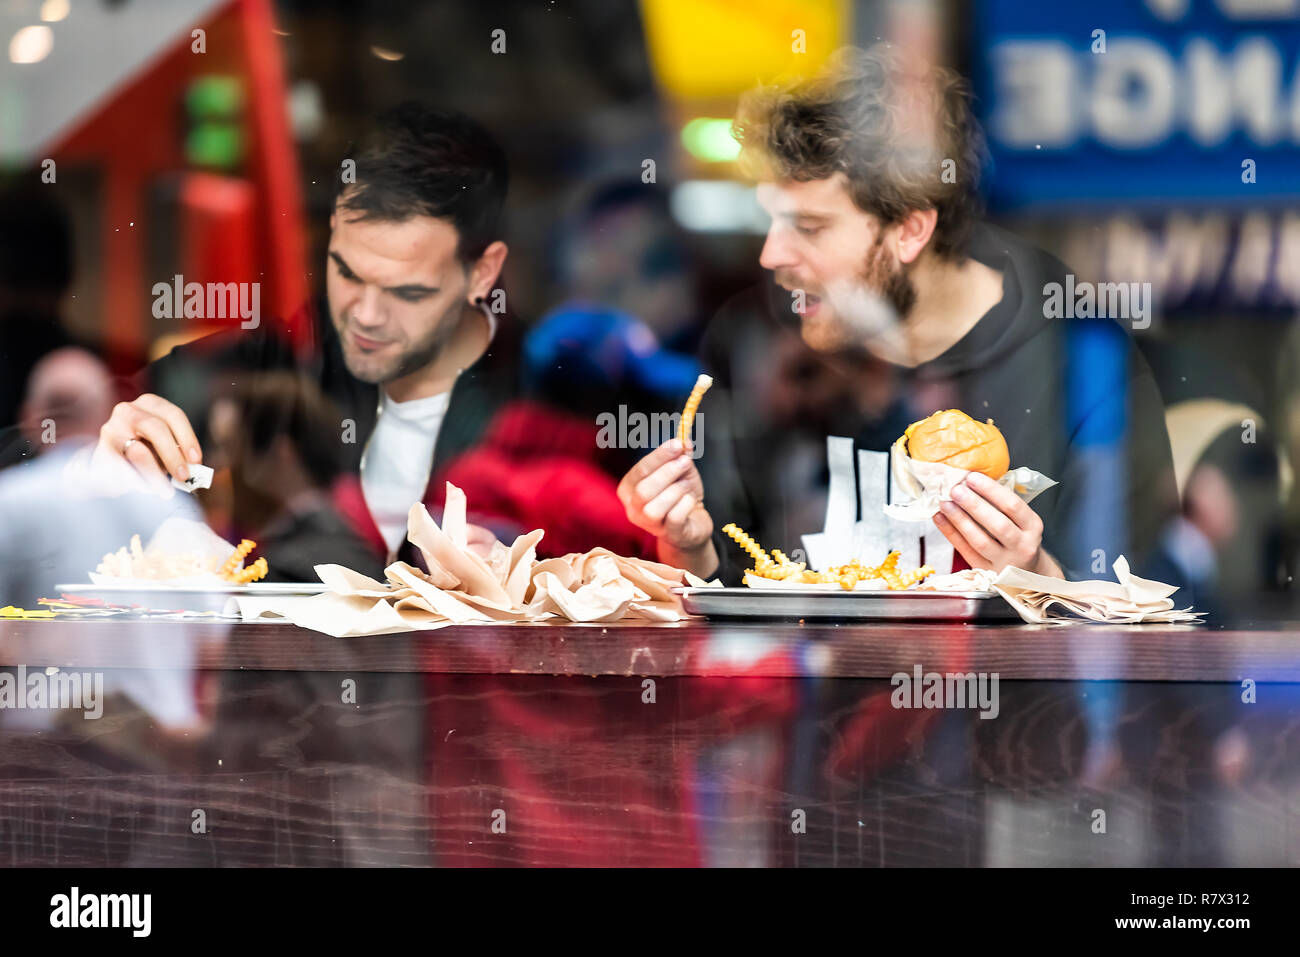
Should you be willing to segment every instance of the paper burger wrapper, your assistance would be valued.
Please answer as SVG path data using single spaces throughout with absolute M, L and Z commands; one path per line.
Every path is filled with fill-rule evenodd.
M 903 521 L 920 522 L 929 521 L 939 510 L 942 502 L 950 500 L 952 488 L 964 480 L 968 472 L 945 464 L 913 460 L 905 451 L 900 438 L 890 449 L 890 464 L 894 489 L 901 499 L 883 506 L 883 511 L 887 516 Z M 1010 470 L 996 481 L 1015 492 L 1026 504 L 1058 482 L 1025 466 Z

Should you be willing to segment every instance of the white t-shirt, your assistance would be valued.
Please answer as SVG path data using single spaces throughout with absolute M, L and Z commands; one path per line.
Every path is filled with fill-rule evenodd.
M 450 392 L 401 403 L 392 401 L 381 388 L 381 400 L 378 418 L 363 461 L 361 480 L 367 506 L 392 554 L 399 549 L 406 536 L 408 513 L 412 505 L 423 500 L 429 477 L 435 444 L 450 402 Z

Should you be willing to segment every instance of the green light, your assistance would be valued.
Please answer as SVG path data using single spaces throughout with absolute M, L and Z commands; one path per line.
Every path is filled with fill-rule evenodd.
M 206 75 L 197 78 L 190 84 L 185 97 L 187 110 L 191 117 L 198 119 L 232 118 L 242 111 L 244 103 L 244 93 L 242 84 L 238 77 L 218 75 Z
M 731 134 L 731 119 L 725 119 L 701 117 L 689 121 L 683 128 L 681 136 L 683 145 L 691 155 L 706 162 L 723 162 L 734 161 L 740 154 L 740 145 Z
M 234 124 L 207 122 L 197 124 L 187 135 L 185 145 L 186 160 L 194 166 L 227 169 L 232 169 L 241 161 L 244 150 L 243 136 L 240 128 Z

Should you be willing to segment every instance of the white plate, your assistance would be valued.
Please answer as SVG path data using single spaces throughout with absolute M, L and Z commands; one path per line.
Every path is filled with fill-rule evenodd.
M 159 582 L 155 583 L 75 584 L 55 584 L 55 594 L 99 599 L 111 604 L 137 605 L 154 610 L 177 610 L 224 613 L 230 600 L 237 597 L 259 597 L 263 598 L 316 595 L 329 590 L 322 582 L 253 583 L 246 584 L 181 585 Z
M 224 596 L 239 595 L 276 596 L 317 594 L 329 589 L 322 582 L 302 582 L 205 585 L 179 585 L 162 582 L 148 584 L 132 582 L 108 584 L 56 584 L 53 588 L 63 594 L 95 596 L 136 592 L 144 592 L 164 594 L 218 594 Z

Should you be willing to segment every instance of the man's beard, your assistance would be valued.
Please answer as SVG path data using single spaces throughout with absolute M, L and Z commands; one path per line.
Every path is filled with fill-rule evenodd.
M 900 327 L 915 306 L 918 293 L 906 267 L 891 260 L 883 245 L 883 237 L 878 236 L 868 253 L 861 271 L 849 280 L 826 283 L 824 307 L 829 307 L 825 314 L 801 321 L 801 334 L 808 345 L 820 351 L 858 351 L 869 348 L 868 343 L 886 344 L 897 340 Z
M 462 307 L 457 301 L 439 320 L 433 330 L 423 339 L 403 351 L 384 367 L 373 369 L 358 368 L 352 357 L 346 338 L 350 323 L 345 315 L 334 322 L 343 343 L 343 355 L 350 374 L 361 381 L 377 385 L 385 384 L 412 374 L 434 362 L 454 335 L 460 323 Z
M 904 321 L 915 305 L 917 294 L 907 270 L 902 264 L 896 263 L 887 255 L 883 246 L 883 236 L 879 234 L 867 258 L 861 279 L 868 289 L 875 291 L 891 306 L 899 322 Z

